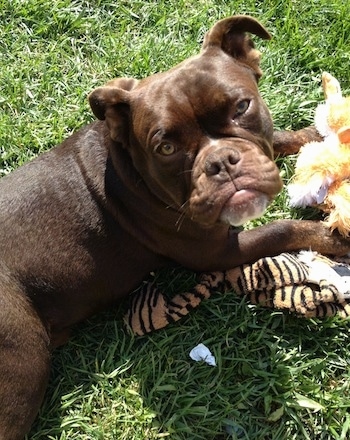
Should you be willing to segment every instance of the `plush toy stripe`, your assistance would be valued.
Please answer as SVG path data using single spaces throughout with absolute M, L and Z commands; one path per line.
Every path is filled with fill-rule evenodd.
M 130 306 L 125 317 L 125 321 L 133 333 L 140 335 L 162 328 L 170 323 L 175 322 L 185 316 L 203 300 L 209 298 L 214 291 L 234 290 L 238 295 L 245 295 L 252 304 L 293 312 L 307 318 L 332 316 L 337 315 L 343 318 L 350 316 L 350 304 L 344 299 L 344 295 L 330 282 L 322 279 L 317 283 L 308 281 L 309 267 L 305 260 L 305 253 L 303 262 L 296 254 L 283 253 L 275 257 L 265 257 L 252 264 L 243 265 L 226 272 L 201 273 L 199 282 L 191 291 L 178 294 L 168 300 L 153 283 L 147 283 L 131 297 Z M 348 275 L 349 269 L 347 265 L 337 263 L 321 255 L 315 256 L 312 252 L 312 259 L 327 265 L 326 267 L 333 268 Z
M 170 323 L 176 322 L 189 313 L 192 309 L 196 307 L 205 299 L 209 298 L 215 289 L 223 289 L 224 275 L 221 271 L 217 273 L 202 274 L 201 282 L 194 287 L 191 291 L 178 294 L 168 300 L 153 283 L 145 283 L 138 292 L 131 297 L 129 308 L 124 318 L 125 322 L 135 335 L 142 335 L 164 327 Z
M 139 335 L 153 331 L 157 328 L 161 328 L 168 324 L 165 311 L 165 298 L 158 288 L 153 283 L 148 283 L 143 285 L 137 295 L 133 296 L 130 303 L 128 312 L 124 319 L 127 324 L 132 328 L 135 333 Z M 154 312 L 157 310 L 156 315 Z
M 296 256 L 292 254 L 283 253 L 276 257 L 268 257 L 260 259 L 251 265 L 249 264 L 243 265 L 228 272 L 229 282 L 242 293 L 258 290 L 277 288 L 291 284 L 299 284 L 305 281 L 307 277 L 308 271 L 306 266 L 298 260 Z

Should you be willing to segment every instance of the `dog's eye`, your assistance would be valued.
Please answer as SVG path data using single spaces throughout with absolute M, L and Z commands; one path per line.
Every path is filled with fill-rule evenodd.
M 163 143 L 158 146 L 156 150 L 158 153 L 164 156 L 169 156 L 175 153 L 176 151 L 176 150 L 175 146 L 169 143 Z
M 235 117 L 244 114 L 247 110 L 249 106 L 250 102 L 249 100 L 242 100 L 237 104 L 235 113 Z

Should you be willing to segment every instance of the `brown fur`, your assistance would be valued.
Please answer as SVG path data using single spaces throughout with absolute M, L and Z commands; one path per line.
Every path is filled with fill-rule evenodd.
M 330 232 L 323 224 L 311 222 L 279 221 L 247 232 L 231 227 L 222 220 L 240 224 L 252 215 L 259 215 L 282 187 L 278 170 L 273 162 L 273 129 L 271 117 L 258 92 L 257 79 L 261 75 L 256 51 L 245 33 L 251 32 L 267 39 L 269 35 L 261 24 L 249 17 L 236 16 L 219 22 L 206 37 L 202 52 L 168 71 L 142 80 L 118 79 L 96 90 L 89 96 L 92 109 L 100 120 L 86 126 L 55 148 L 3 178 L 0 183 L 0 345 L 0 440 L 20 440 L 28 430 L 40 406 L 49 371 L 49 349 L 66 341 L 71 326 L 102 309 L 113 306 L 140 284 L 149 272 L 166 265 L 180 264 L 195 270 L 225 270 L 267 255 L 308 247 L 324 253 L 344 253 L 350 250 L 350 242 Z

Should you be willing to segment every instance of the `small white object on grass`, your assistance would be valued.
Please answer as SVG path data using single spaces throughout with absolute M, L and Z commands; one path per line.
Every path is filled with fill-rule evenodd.
M 216 362 L 215 358 L 210 351 L 204 344 L 201 343 L 195 347 L 190 351 L 189 355 L 193 361 L 204 361 L 208 364 L 212 366 L 216 366 Z

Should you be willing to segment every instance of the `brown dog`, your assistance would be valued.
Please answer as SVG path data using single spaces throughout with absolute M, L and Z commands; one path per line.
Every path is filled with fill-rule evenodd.
M 138 81 L 130 79 L 114 80 L 90 94 L 91 109 L 100 120 L 82 129 L 49 153 L 44 154 L 1 180 L 0 215 L 1 219 L 0 300 L 0 440 L 20 440 L 29 429 L 41 403 L 48 378 L 50 349 L 66 340 L 71 326 L 99 310 L 116 303 L 138 285 L 149 272 L 165 265 L 176 263 L 198 271 L 230 268 L 272 254 L 310 247 L 321 252 L 342 254 L 350 250 L 350 242 L 330 234 L 323 224 L 305 221 L 278 221 L 250 231 L 241 231 L 233 227 L 260 215 L 283 186 L 273 160 L 271 117 L 258 92 L 257 81 L 260 76 L 259 55 L 245 31 L 267 39 L 270 34 L 255 20 L 246 16 L 236 16 L 218 22 L 205 37 L 201 53 L 166 72 Z M 279 147 L 283 152 L 283 143 L 279 137 Z

